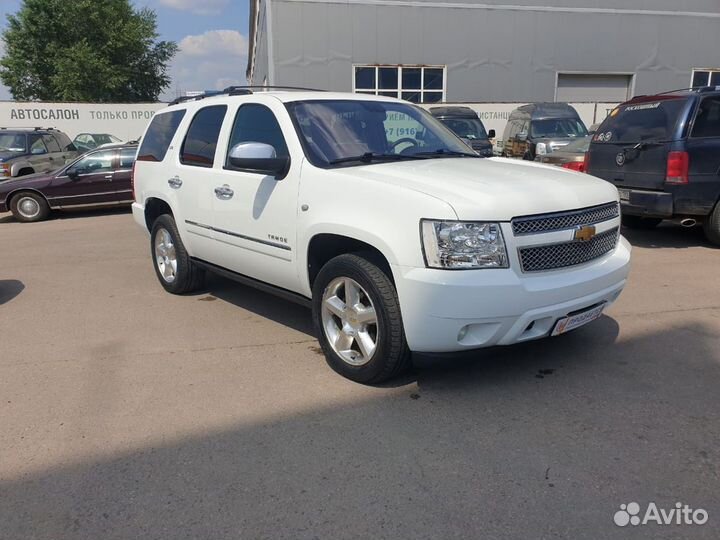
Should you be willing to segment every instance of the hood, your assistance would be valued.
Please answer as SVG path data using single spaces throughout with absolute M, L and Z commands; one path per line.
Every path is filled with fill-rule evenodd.
M 36 173 L 34 174 L 4 179 L 0 179 L 0 196 L 3 194 L 21 187 L 41 188 L 47 185 L 53 178 L 53 174 L 45 173 Z
M 440 158 L 423 160 L 373 164 L 345 168 L 334 170 L 339 174 L 348 175 L 414 190 L 445 201 L 453 207 L 459 219 L 476 220 L 509 221 L 512 217 L 571 210 L 619 200 L 616 188 L 608 182 L 588 175 L 534 162 L 497 158 Z
M 0 162 L 4 162 L 17 157 L 25 155 L 25 152 L 15 152 L 8 150 L 3 150 L 5 151 L 0 151 Z

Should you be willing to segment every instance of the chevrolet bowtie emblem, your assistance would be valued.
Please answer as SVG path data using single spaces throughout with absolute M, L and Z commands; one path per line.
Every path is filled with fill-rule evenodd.
M 596 234 L 596 230 L 595 226 L 591 225 L 585 226 L 580 226 L 575 229 L 574 236 L 574 240 L 579 241 L 586 242 L 591 240 Z

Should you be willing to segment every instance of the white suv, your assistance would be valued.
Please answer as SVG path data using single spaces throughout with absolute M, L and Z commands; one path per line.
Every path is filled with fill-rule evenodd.
M 364 383 L 376 383 L 395 375 L 409 365 L 411 351 L 439 353 L 510 344 L 567 332 L 596 318 L 622 292 L 629 270 L 630 246 L 620 234 L 618 191 L 609 183 L 583 174 L 533 163 L 480 157 L 424 110 L 396 99 L 354 94 L 279 91 L 254 93 L 244 88 L 230 88 L 223 94 L 175 104 L 155 116 L 143 137 L 134 173 L 134 219 L 149 232 L 152 256 L 159 281 L 168 292 L 179 294 L 199 289 L 206 269 L 310 305 L 317 335 L 330 366 L 345 377 Z

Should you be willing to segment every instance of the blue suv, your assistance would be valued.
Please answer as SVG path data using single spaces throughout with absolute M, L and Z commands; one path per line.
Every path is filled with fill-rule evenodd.
M 702 87 L 649 96 L 638 96 L 614 109 L 593 136 L 586 159 L 586 169 L 588 173 L 612 182 L 619 190 L 623 213 L 623 222 L 626 226 L 638 228 L 652 228 L 665 219 L 677 219 L 686 226 L 702 223 L 706 236 L 712 244 L 720 245 L 720 106 L 720 87 Z

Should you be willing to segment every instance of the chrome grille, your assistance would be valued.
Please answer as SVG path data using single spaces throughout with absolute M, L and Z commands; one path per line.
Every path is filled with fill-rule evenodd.
M 619 229 L 615 228 L 598 234 L 589 241 L 574 241 L 557 244 L 519 248 L 519 254 L 522 272 L 533 272 L 564 268 L 581 264 L 596 259 L 613 250 L 617 242 Z
M 513 234 L 518 235 L 535 234 L 574 228 L 578 226 L 594 224 L 609 220 L 620 216 L 619 204 L 614 202 L 608 204 L 577 210 L 559 213 L 520 217 L 512 220 Z

